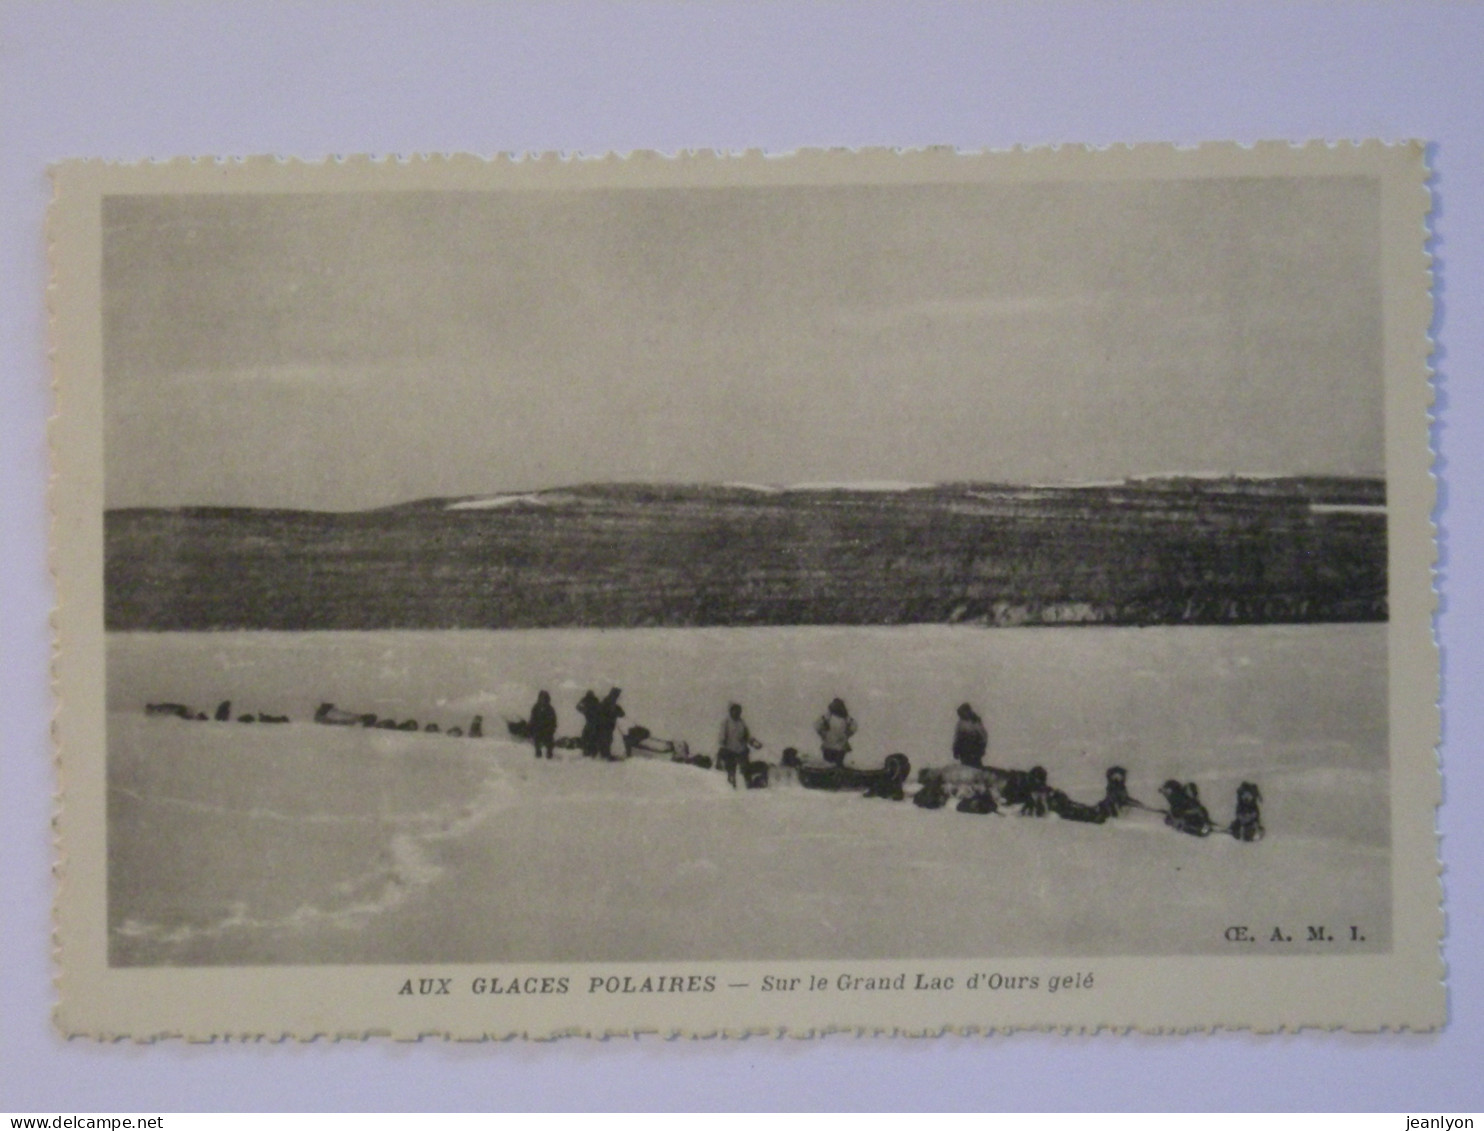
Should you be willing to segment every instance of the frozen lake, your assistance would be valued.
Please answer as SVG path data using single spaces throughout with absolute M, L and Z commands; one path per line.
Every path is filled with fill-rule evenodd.
M 176 963 L 758 959 L 1223 953 L 1228 924 L 1363 923 L 1369 949 L 1390 946 L 1390 897 L 1385 624 L 1198 628 L 793 628 L 588 631 L 111 634 L 108 640 L 110 933 L 115 964 Z M 506 736 L 502 718 L 524 715 L 539 688 L 551 690 L 564 733 L 576 733 L 578 696 L 622 686 L 627 720 L 711 754 L 728 701 L 739 700 L 771 761 L 786 744 L 814 752 L 811 724 L 831 697 L 843 696 L 860 725 L 852 761 L 869 766 L 900 750 L 918 767 L 947 763 L 956 704 L 972 701 L 990 726 L 990 763 L 1047 767 L 1052 782 L 1083 801 L 1098 798 L 1108 764 L 1126 765 L 1132 793 L 1154 804 L 1165 777 L 1196 781 L 1217 822 L 1229 821 L 1239 781 L 1261 784 L 1268 838 L 1259 844 L 1181 836 L 1147 815 L 1102 826 L 959 813 L 787 788 L 734 794 L 719 774 L 655 761 L 595 765 L 566 750 L 544 765 Z M 351 710 L 461 727 L 483 714 L 486 739 L 316 726 L 308 721 L 323 700 Z M 144 718 L 145 702 L 176 701 L 210 712 L 225 698 L 234 710 L 291 715 L 288 726 Z

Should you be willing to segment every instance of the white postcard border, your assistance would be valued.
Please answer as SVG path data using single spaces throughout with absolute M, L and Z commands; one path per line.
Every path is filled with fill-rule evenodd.
M 53 567 L 58 585 L 54 679 L 59 705 L 54 731 L 58 754 L 58 1026 L 67 1034 L 130 1038 L 250 1036 L 535 1037 L 651 1031 L 669 1034 L 812 1033 L 840 1030 L 918 1033 L 1023 1028 L 1180 1030 L 1219 1028 L 1432 1029 L 1445 1019 L 1435 810 L 1441 795 L 1436 762 L 1438 667 L 1433 635 L 1434 487 L 1428 441 L 1431 302 L 1425 240 L 1429 198 L 1421 145 L 1272 145 L 1048 149 L 973 156 L 950 151 L 662 156 L 645 154 L 596 160 L 435 158 L 396 162 L 183 161 L 125 166 L 78 162 L 59 167 L 50 226 L 52 345 L 57 413 L 52 422 Z M 634 184 L 837 183 L 861 180 L 972 180 L 987 174 L 1012 180 L 1302 174 L 1379 175 L 1383 185 L 1388 500 L 1389 504 L 1393 945 L 1390 954 L 1341 957 L 1007 959 L 859 962 L 597 964 L 570 966 L 295 967 L 119 969 L 106 965 L 102 569 L 101 197 L 106 193 L 356 191 L 372 188 L 570 188 Z M 568 991 L 499 996 L 475 992 L 477 978 L 568 978 Z M 986 986 L 995 975 L 1038 979 L 1035 990 Z M 634 988 L 658 977 L 686 979 L 686 988 L 659 992 Z M 804 979 L 798 990 L 764 991 L 764 977 Z M 885 979 L 886 988 L 848 988 L 840 979 Z M 954 989 L 917 988 L 920 979 L 954 979 Z M 1050 991 L 1052 976 L 1074 979 Z

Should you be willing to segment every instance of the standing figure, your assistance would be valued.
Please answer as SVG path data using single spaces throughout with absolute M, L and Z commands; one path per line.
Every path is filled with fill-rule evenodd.
M 856 732 L 856 722 L 850 717 L 843 699 L 835 698 L 829 705 L 827 711 L 816 722 L 814 728 L 821 741 L 821 754 L 825 761 L 836 766 L 842 765 L 845 758 L 851 749 L 850 739 Z
M 718 759 L 725 768 L 729 784 L 737 789 L 739 768 L 745 770 L 749 762 L 749 750 L 760 748 L 762 744 L 752 736 L 746 723 L 742 718 L 742 708 L 740 704 L 730 703 L 727 716 L 722 723 L 719 739 Z
M 965 702 L 958 707 L 958 716 L 953 739 L 952 753 L 955 760 L 967 766 L 981 769 L 987 751 L 988 739 L 987 730 L 982 720 L 969 703 Z
M 615 732 L 620 718 L 624 717 L 626 713 L 618 701 L 621 692 L 621 688 L 613 687 L 598 705 L 595 741 L 595 756 L 611 761 L 615 760 L 612 749 Z
M 601 702 L 590 688 L 577 703 L 576 710 L 584 717 L 584 724 L 581 733 L 579 743 L 583 756 L 589 758 L 596 757 L 598 750 L 598 734 L 602 709 Z
M 554 745 L 557 727 L 557 716 L 549 694 L 546 690 L 540 690 L 536 701 L 529 714 L 529 728 L 537 759 L 544 757 L 551 760 L 554 756 Z

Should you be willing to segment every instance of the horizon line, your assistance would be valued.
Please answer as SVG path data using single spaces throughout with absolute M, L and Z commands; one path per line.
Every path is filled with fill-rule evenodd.
M 888 495 L 957 487 L 1014 491 L 1107 489 L 1183 480 L 1215 483 L 1220 481 L 1269 482 L 1288 480 L 1336 480 L 1386 483 L 1386 475 L 1325 472 L 1232 472 L 1192 471 L 1141 473 L 1118 478 L 1026 481 L 951 479 L 937 481 L 853 480 L 770 483 L 735 481 L 652 479 L 589 480 L 535 488 L 502 490 L 462 494 L 417 496 L 369 506 L 342 508 L 322 508 L 280 504 L 204 502 L 138 503 L 103 507 L 105 513 L 139 510 L 250 510 L 332 514 L 355 514 L 442 503 L 452 510 L 494 509 L 539 496 L 598 488 L 708 488 L 733 491 L 753 491 L 767 494 L 853 492 Z

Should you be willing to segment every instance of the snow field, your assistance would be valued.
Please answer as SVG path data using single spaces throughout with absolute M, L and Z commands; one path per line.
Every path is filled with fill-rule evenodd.
M 113 960 L 120 963 L 624 960 L 1223 952 L 1228 924 L 1364 923 L 1371 948 L 1390 938 L 1383 625 L 1307 629 L 775 630 L 627 633 L 135 634 L 109 640 L 110 918 Z M 987 715 L 996 764 L 1042 764 L 1073 797 L 1095 800 L 1111 760 L 1128 765 L 1132 792 L 1153 803 L 1164 776 L 1198 781 L 1215 818 L 1228 820 L 1236 782 L 1250 777 L 1263 787 L 1268 840 L 1256 845 L 1181 837 L 1148 814 L 1102 826 L 965 814 L 791 788 L 734 793 L 721 774 L 654 760 L 599 765 L 564 750 L 549 764 L 504 737 L 501 714 L 522 714 L 539 686 L 552 690 L 567 733 L 581 689 L 622 685 L 629 718 L 708 753 L 728 698 L 741 699 L 771 761 L 785 743 L 811 751 L 809 724 L 832 693 L 844 694 L 862 725 L 853 760 L 868 766 L 903 748 L 918 766 L 945 762 L 953 705 L 968 697 Z M 482 712 L 487 740 L 308 724 L 317 702 L 462 727 Z M 143 702 L 170 699 L 208 708 L 229 695 L 244 709 L 291 713 L 295 723 L 273 726 L 143 717 Z

